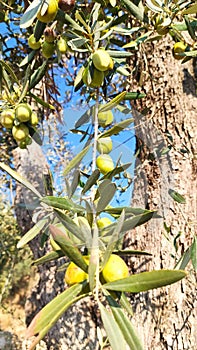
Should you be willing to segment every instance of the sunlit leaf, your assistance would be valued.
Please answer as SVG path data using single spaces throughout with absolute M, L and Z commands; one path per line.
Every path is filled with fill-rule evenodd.
M 101 267 L 102 268 L 104 267 L 110 257 L 110 256 L 114 250 L 114 248 L 116 245 L 119 239 L 119 235 L 121 231 L 123 224 L 125 216 L 125 213 L 124 210 L 116 223 L 116 225 L 110 238 L 109 242 L 107 246 L 103 257 L 103 261 Z
M 138 256 L 139 254 L 139 256 L 143 255 L 148 256 L 152 256 L 152 254 L 150 253 L 145 251 L 135 250 L 127 249 L 123 249 L 125 250 L 114 250 L 114 253 L 121 256 L 134 256 L 132 255 Z
M 107 311 L 105 307 L 99 302 L 99 307 L 101 314 L 101 318 L 103 322 L 105 330 L 109 339 L 110 344 L 112 348 L 112 350 L 125 350 L 127 349 L 125 340 L 120 329 L 113 316 L 109 311 Z
M 141 2 L 139 2 L 137 7 L 134 3 L 135 2 L 133 2 L 129 0 L 121 0 L 122 4 L 129 10 L 129 12 L 135 16 L 135 18 L 141 21 L 143 21 L 144 17 L 144 9 L 143 7 L 139 7 L 139 3 Z
M 100 133 L 100 137 L 105 137 L 119 134 L 119 133 L 125 129 L 134 121 L 133 118 L 129 118 L 127 119 L 126 119 L 116 124 L 111 128 L 110 129 L 105 131 L 101 134 Z
M 143 350 L 143 347 L 140 340 L 136 330 L 134 328 L 132 324 L 130 319 L 128 317 L 124 312 L 120 306 L 111 296 L 107 296 L 106 298 L 109 304 L 113 314 L 114 318 L 118 325 L 130 349 L 135 350 Z
M 72 28 L 73 29 L 74 29 L 80 32 L 85 33 L 87 34 L 83 27 L 81 26 L 76 22 L 67 14 L 65 14 L 65 20 L 71 24 Z
M 118 105 L 119 103 L 123 101 L 126 94 L 126 91 L 124 91 L 122 92 L 115 97 L 109 102 L 105 104 L 101 105 L 101 107 L 99 107 L 99 112 L 105 112 L 112 109 Z
M 27 9 L 23 15 L 20 21 L 20 27 L 23 28 L 27 28 L 32 25 L 33 22 L 41 6 L 42 2 L 42 0 L 34 0 Z
M 190 247 L 192 246 L 188 247 L 186 251 L 183 253 L 181 257 L 177 263 L 174 268 L 178 270 L 182 270 L 185 269 L 191 259 L 191 248 L 193 247 Z
M 53 326 L 65 311 L 74 303 L 82 298 L 86 296 L 86 294 L 81 294 L 83 289 L 83 284 L 77 284 L 72 286 L 68 289 L 58 295 L 41 310 L 33 319 L 27 329 L 26 334 L 26 338 L 32 337 L 33 335 L 37 335 L 31 345 L 29 349 L 33 350 L 39 342 Z
M 36 196 L 40 198 L 42 197 L 41 195 L 29 181 L 25 178 L 24 178 L 18 173 L 7 165 L 1 162 L 0 163 L 0 168 L 1 168 L 7 172 L 10 176 L 23 185 L 36 195 Z
M 23 67 L 24 66 L 32 61 L 36 53 L 36 52 L 37 51 L 33 50 L 26 56 L 25 57 L 21 62 L 20 61 L 19 67 Z
M 173 189 L 169 189 L 168 194 L 169 192 L 169 194 L 173 200 L 179 203 L 185 204 L 186 202 L 185 198 L 180 194 L 174 190 Z
M 145 93 L 133 92 L 129 92 L 128 94 L 127 92 L 124 98 L 124 100 L 133 100 L 140 99 L 146 97 L 146 94 Z
M 78 128 L 87 123 L 88 123 L 93 114 L 93 109 L 96 107 L 92 106 L 84 113 L 83 114 L 76 122 L 75 124 L 75 128 Z
M 31 92 L 28 94 L 33 98 L 34 98 L 35 101 L 41 105 L 46 108 L 48 108 L 52 110 L 55 110 L 55 107 L 47 102 L 46 102 L 39 97 L 37 96 Z
M 60 250 L 56 250 L 58 251 L 52 251 L 48 253 L 40 258 L 33 261 L 32 264 L 33 265 L 38 266 L 51 261 L 59 259 L 59 258 L 64 256 L 64 253 Z
M 59 209 L 55 209 L 55 212 L 57 216 L 62 223 L 66 228 L 69 231 L 76 237 L 77 237 L 80 241 L 85 242 L 85 237 L 82 236 L 82 233 L 80 229 L 71 218 L 62 211 Z
M 63 252 L 64 252 L 66 256 L 68 256 L 71 261 L 72 261 L 83 270 L 86 272 L 87 272 L 88 267 L 82 255 L 79 250 L 73 243 L 65 233 L 55 226 L 50 224 L 49 229 L 54 240 L 60 247 Z
M 99 199 L 96 207 L 97 213 L 102 212 L 111 201 L 115 194 L 117 189 L 115 183 L 113 183 L 109 180 L 105 179 L 107 180 L 102 181 L 97 190 L 98 196 L 99 194 Z
M 84 189 L 83 187 L 82 193 L 85 194 L 92 186 L 96 184 L 98 179 L 99 179 L 100 173 L 101 172 L 97 169 L 94 170 L 94 171 L 88 179 L 86 183 L 85 184 Z
M 183 10 L 182 13 L 183 15 L 190 14 L 196 14 L 197 12 L 197 4 L 195 3 L 193 4 L 188 8 Z
M 48 221 L 48 219 L 42 219 L 36 223 L 20 240 L 17 245 L 17 248 L 21 248 L 22 247 L 30 241 L 39 234 L 41 230 L 45 227 Z
M 34 88 L 42 79 L 45 75 L 48 65 L 48 62 L 46 61 L 44 61 L 42 65 L 37 69 L 34 71 L 30 80 L 29 90 L 30 88 L 30 90 Z
M 103 285 L 106 289 L 125 292 L 138 293 L 144 291 L 169 285 L 178 281 L 185 277 L 187 274 L 185 271 L 181 270 L 155 270 L 148 272 L 144 272 L 137 274 L 112 282 Z
M 90 148 L 90 145 L 87 146 L 71 160 L 65 169 L 64 168 L 63 175 L 65 176 L 74 168 L 77 166 L 86 154 Z
M 191 259 L 194 270 L 197 272 L 197 239 L 195 235 L 191 248 Z
M 20 85 L 19 81 L 16 75 L 8 63 L 2 60 L 0 60 L 0 63 L 4 69 L 5 69 L 8 74 L 9 72 L 11 79 L 12 77 L 13 82 L 15 82 L 19 85 Z
M 77 204 L 67 197 L 62 197 L 46 196 L 41 199 L 41 203 L 42 202 L 54 208 L 58 208 L 63 210 L 72 211 L 77 213 L 81 213 L 85 211 L 85 208 L 84 208 L 80 205 Z

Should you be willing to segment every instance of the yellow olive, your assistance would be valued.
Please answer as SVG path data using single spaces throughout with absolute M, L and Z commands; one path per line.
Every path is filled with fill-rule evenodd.
M 185 57 L 183 56 L 178 54 L 180 53 L 184 53 L 186 49 L 187 46 L 182 42 L 176 42 L 173 47 L 173 54 L 174 58 L 178 60 L 181 60 Z
M 97 69 L 100 71 L 108 71 L 106 70 L 111 69 L 112 64 L 112 60 L 108 52 L 103 49 L 99 49 L 95 51 L 92 56 L 92 60 L 95 67 Z
M 61 37 L 57 42 L 57 47 L 58 49 L 61 54 L 65 54 L 67 51 L 67 43 L 65 39 Z
M 111 152 L 113 148 L 113 146 L 112 139 L 109 137 L 102 137 L 104 138 L 99 138 L 97 142 L 97 149 L 99 153 L 103 154 L 107 154 Z
M 24 140 L 29 134 L 29 130 L 27 126 L 24 124 L 22 123 L 18 126 L 13 126 L 12 131 L 13 136 L 15 140 L 19 142 Z
M 11 129 L 13 127 L 13 123 L 15 118 L 15 113 L 13 109 L 4 109 L 6 110 L 2 111 L 0 121 L 3 127 L 8 128 L 6 129 Z
M 104 267 L 102 271 L 103 278 L 104 278 L 106 282 L 112 282 L 120 279 L 125 278 L 129 276 L 129 271 L 127 266 L 123 259 L 119 256 L 114 254 L 112 254 Z
M 36 126 L 37 125 L 39 120 L 38 119 L 37 113 L 33 111 L 31 115 L 30 122 L 32 126 Z
M 58 9 L 58 4 L 57 0 L 50 0 L 49 3 L 48 7 L 45 13 L 43 15 L 42 12 L 42 6 L 41 8 L 37 15 L 38 20 L 44 23 L 47 23 L 53 21 L 55 19 Z
M 28 44 L 31 49 L 36 50 L 40 48 L 41 47 L 41 43 L 40 39 L 39 41 L 36 41 L 36 39 L 33 33 L 28 39 Z
M 99 112 L 98 115 L 98 122 L 100 126 L 105 127 L 111 124 L 112 124 L 112 123 L 114 119 L 113 114 L 111 110 L 110 110 L 103 112 Z
M 88 67 L 84 70 L 83 74 L 82 79 L 85 85 L 86 85 L 93 88 L 99 87 L 103 85 L 104 79 L 104 73 L 100 71 L 99 71 L 95 68 L 94 67 L 92 79 L 90 83 L 88 83 L 88 77 L 89 71 Z
M 100 217 L 97 221 L 97 225 L 100 230 L 101 230 L 108 226 L 112 224 L 112 221 L 107 217 L 102 217 L 101 219 Z
M 31 117 L 32 111 L 31 106 L 28 104 L 26 103 L 22 103 L 18 105 L 15 109 L 16 118 L 20 121 L 23 122 L 29 121 Z
M 79 267 L 73 262 L 71 262 L 68 267 L 65 274 L 65 281 L 67 285 L 71 285 L 83 282 L 85 280 L 88 278 L 88 274 Z M 89 263 L 89 256 L 83 256 L 84 259 L 87 264 Z
M 98 168 L 101 172 L 103 174 L 105 174 L 113 170 L 114 168 L 114 164 L 112 158 L 107 154 L 102 154 L 98 156 L 96 160 L 96 164 Z

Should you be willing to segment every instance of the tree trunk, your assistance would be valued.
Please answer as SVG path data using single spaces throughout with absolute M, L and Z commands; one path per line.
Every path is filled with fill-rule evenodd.
M 74 350 L 97 349 L 97 342 L 96 329 L 97 323 L 96 310 L 89 297 L 79 302 L 69 309 L 50 331 L 44 339 L 45 345 L 44 349 L 57 350 L 70 349 Z M 36 314 L 41 309 L 59 293 L 65 289 L 64 276 L 64 272 L 58 272 L 57 269 L 60 265 L 59 259 L 58 261 L 45 264 L 38 267 L 38 271 L 39 279 L 26 302 L 26 320 L 28 325 Z M 40 147 L 34 143 L 26 150 L 22 150 L 18 148 L 14 151 L 14 161 L 16 171 L 29 180 L 37 189 L 43 196 L 45 192 L 43 182 L 43 178 L 49 176 L 49 169 L 45 158 Z M 34 200 L 32 193 L 23 186 L 17 184 L 16 193 L 16 210 L 17 220 L 24 234 L 34 225 L 32 218 L 37 217 L 36 213 L 29 209 L 23 209 L 19 204 L 27 206 Z M 30 242 L 30 246 L 35 260 L 44 255 L 49 248 L 47 246 L 43 249 L 40 248 L 40 240 L 41 234 Z M 24 349 L 28 348 L 29 341 L 24 342 Z
M 131 246 L 136 249 L 145 250 L 152 253 L 152 258 L 140 258 L 130 259 L 131 268 L 134 273 L 155 269 L 169 269 L 174 268 L 178 258 L 190 246 L 195 233 L 197 205 L 196 196 L 197 182 L 196 178 L 197 122 L 196 116 L 197 102 L 195 86 L 195 66 L 189 62 L 183 65 L 172 57 L 171 50 L 173 45 L 170 38 L 162 40 L 161 44 L 146 46 L 146 57 L 149 75 L 147 81 L 144 81 L 142 91 L 148 95 L 143 101 L 137 102 L 133 106 L 138 155 L 136 161 L 134 186 L 132 202 L 132 206 L 156 210 L 161 215 L 161 219 L 156 218 L 128 233 L 124 242 L 125 247 Z M 161 350 L 195 350 L 197 342 L 196 321 L 197 317 L 196 284 L 195 274 L 190 263 L 186 268 L 189 272 L 187 278 L 176 284 L 136 295 L 132 299 L 134 311 L 134 321 L 142 338 L 145 349 L 150 350 L 154 349 Z M 182 194 L 186 200 L 185 204 L 174 202 L 168 192 L 172 189 Z M 139 72 L 146 70 L 144 56 L 142 62 L 139 58 Z M 165 150 L 170 143 L 172 149 L 166 154 Z M 136 111 L 149 111 L 145 116 Z M 134 92 L 134 84 L 132 80 L 130 90 Z

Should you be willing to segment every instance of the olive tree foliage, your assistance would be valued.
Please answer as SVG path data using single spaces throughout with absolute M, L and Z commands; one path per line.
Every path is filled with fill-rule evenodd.
M 39 342 L 67 309 L 78 300 L 91 296 L 99 308 L 106 335 L 100 342 L 103 349 L 108 342 L 112 349 L 144 349 L 131 321 L 132 311 L 125 293 L 137 293 L 177 282 L 188 274 L 184 269 L 164 270 L 154 270 L 128 276 L 121 275 L 110 278 L 118 267 L 109 268 L 106 279 L 105 268 L 112 253 L 120 256 L 147 255 L 152 253 L 135 250 L 121 249 L 121 244 L 127 231 L 133 229 L 158 216 L 156 211 L 143 208 L 119 207 L 111 207 L 110 203 L 117 190 L 117 178 L 122 176 L 129 180 L 127 173 L 130 163 L 123 163 L 120 156 L 115 165 L 109 154 L 106 162 L 106 151 L 98 151 L 98 144 L 106 137 L 115 137 L 129 127 L 133 120 L 130 115 L 129 101 L 147 97 L 137 91 L 127 91 L 127 79 L 131 80 L 137 68 L 129 66 L 129 59 L 141 50 L 145 52 L 147 42 L 162 40 L 163 35 L 171 35 L 175 44 L 171 49 L 175 59 L 185 62 L 196 56 L 195 44 L 196 12 L 196 4 L 189 1 L 154 1 L 148 0 L 144 3 L 125 0 L 119 2 L 115 0 L 83 3 L 51 0 L 35 0 L 30 4 L 10 1 L 1 3 L 1 20 L 6 27 L 6 35 L 2 35 L 1 83 L 1 141 L 7 145 L 9 140 L 13 147 L 27 148 L 32 139 L 40 144 L 42 143 L 42 122 L 53 114 L 61 121 L 61 105 L 58 99 L 60 74 L 70 87 L 65 94 L 66 101 L 73 94 L 90 103 L 90 107 L 76 122 L 72 132 L 82 134 L 82 150 L 64 167 L 63 176 L 74 175 L 67 183 L 67 195 L 63 197 L 51 196 L 42 196 L 34 186 L 2 161 L 0 167 L 31 191 L 39 208 L 38 222 L 19 241 L 18 248 L 22 247 L 38 235 L 42 235 L 42 244 L 51 239 L 53 250 L 34 262 L 38 265 L 67 256 L 82 274 L 83 279 L 76 279 L 74 283 L 67 279 L 67 288 L 44 307 L 33 319 L 27 330 L 27 337 L 36 336 L 32 342 L 31 349 Z M 124 116 L 121 122 L 117 123 L 113 120 L 99 119 L 101 115 L 108 116 L 113 109 L 118 109 Z M 194 239 L 188 258 L 196 270 L 196 243 Z M 111 216 L 111 225 L 100 227 L 98 222 L 101 214 Z M 88 152 L 91 152 L 91 167 L 83 169 L 80 165 Z M 184 198 L 173 190 L 170 194 L 176 202 L 184 202 Z M 33 118 L 35 110 L 37 114 L 36 123 Z M 97 151 L 102 157 L 99 163 Z M 88 254 L 88 260 L 82 257 Z M 68 266 L 61 266 L 66 270 Z M 186 264 L 179 266 L 185 268 Z

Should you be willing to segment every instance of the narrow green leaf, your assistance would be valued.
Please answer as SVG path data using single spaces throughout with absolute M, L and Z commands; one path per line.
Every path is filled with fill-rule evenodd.
M 106 309 L 99 301 L 99 307 L 101 314 L 101 318 L 103 322 L 105 330 L 109 339 L 110 344 L 112 348 L 112 350 L 126 350 L 126 343 L 121 331 L 112 314 L 108 311 Z
M 119 300 L 120 304 L 128 314 L 128 316 L 129 314 L 132 318 L 134 314 L 130 301 L 127 298 L 126 294 L 123 292 L 122 292 Z
M 196 273 L 197 271 L 197 239 L 195 235 L 191 248 L 191 259 L 193 267 Z
M 125 51 L 111 50 L 106 50 L 112 58 L 118 58 L 116 59 L 120 58 L 119 59 L 123 58 L 127 58 L 132 56 L 132 53 L 130 52 Z
M 37 41 L 39 41 L 41 38 L 43 34 L 45 28 L 47 24 L 42 22 L 38 20 L 37 20 L 35 25 L 33 33 L 36 40 Z
M 149 272 L 145 272 L 129 276 L 129 277 L 105 284 L 102 286 L 106 289 L 125 292 L 138 293 L 144 291 L 169 285 L 178 281 L 185 277 L 188 274 L 183 270 L 156 270 Z
M 99 198 L 96 209 L 97 213 L 98 213 L 102 212 L 111 201 L 115 194 L 117 189 L 115 183 L 113 183 L 109 180 L 107 179 L 103 181 L 102 181 L 97 190 L 97 192 L 99 196 Z
M 23 15 L 20 21 L 20 27 L 23 28 L 27 28 L 32 25 L 33 22 L 36 17 L 37 14 L 41 6 L 42 2 L 42 0 L 34 0 L 27 9 Z
M 74 172 L 71 184 L 70 186 L 70 190 L 69 197 L 72 197 L 76 190 L 80 181 L 80 170 L 79 172 L 78 170 Z
M 19 67 L 23 67 L 24 66 L 32 61 L 36 53 L 36 52 L 37 51 L 33 50 L 26 56 L 25 57 L 21 62 L 20 61 Z
M 54 240 L 60 247 L 66 256 L 68 256 L 71 261 L 72 261 L 83 270 L 86 272 L 87 272 L 88 268 L 88 266 L 83 258 L 83 257 L 79 250 L 78 249 L 64 232 L 59 229 L 55 226 L 50 224 L 49 229 Z
M 134 2 L 133 2 L 129 0 L 121 0 L 121 2 L 129 11 L 132 15 L 134 15 L 135 18 L 141 21 L 145 20 L 144 19 L 144 8 L 143 6 L 141 7 L 135 5 Z
M 12 69 L 9 64 L 2 60 L 0 60 L 0 63 L 2 66 L 7 72 L 8 73 L 9 73 L 13 81 L 17 83 L 19 86 L 20 84 L 20 83 L 17 77 Z
M 119 239 L 119 236 L 124 222 L 125 214 L 124 209 L 121 215 L 116 223 L 115 227 L 111 236 L 108 244 L 106 248 L 105 253 L 103 257 L 103 261 L 101 266 L 101 270 L 104 267 L 113 251 L 114 251 L 114 247 L 115 247 Z
M 58 251 L 52 251 L 48 253 L 40 258 L 33 261 L 32 264 L 32 265 L 37 266 L 41 265 L 48 262 L 59 259 L 59 258 L 64 256 L 64 253 L 60 250 L 56 250 Z
M 48 60 L 44 61 L 42 65 L 36 70 L 34 72 L 32 75 L 30 82 L 29 89 L 30 90 L 34 88 L 42 79 L 45 75 L 46 71 L 48 67 L 48 62 L 46 61 Z
M 70 161 L 66 168 L 63 172 L 63 175 L 66 176 L 73 168 L 77 166 L 89 150 L 90 149 L 90 145 L 87 146 L 78 154 Z
M 82 194 L 85 194 L 92 186 L 96 184 L 98 179 L 99 179 L 100 173 L 101 172 L 97 169 L 94 170 L 94 171 L 88 179 L 82 191 Z
M 106 104 L 101 105 L 100 109 L 99 107 L 99 112 L 105 112 L 112 109 L 118 105 L 119 103 L 123 101 L 126 94 L 126 91 L 124 91 L 122 92 L 115 97 L 109 102 Z
M 48 221 L 48 219 L 42 219 L 36 223 L 20 240 L 17 245 L 17 247 L 18 249 L 22 247 L 30 241 L 35 237 L 37 236 L 47 223 Z
M 177 263 L 174 268 L 177 270 L 184 270 L 188 264 L 191 258 L 191 247 L 192 246 L 188 247 L 186 251 L 183 253 L 181 257 Z
M 169 189 L 168 194 L 169 192 L 169 194 L 173 200 L 179 203 L 185 204 L 186 202 L 185 198 L 180 194 L 174 190 L 173 189 Z
M 196 14 L 197 12 L 197 4 L 195 3 L 193 4 L 188 8 L 183 10 L 182 13 L 183 15 L 190 14 Z
M 93 114 L 93 109 L 94 111 L 95 106 L 91 106 L 78 120 L 75 124 L 75 128 L 78 128 L 85 124 L 89 122 L 90 119 Z
M 83 28 L 83 27 L 78 24 L 67 14 L 65 14 L 65 20 L 71 24 L 73 30 L 74 29 L 78 31 L 83 33 L 88 34 Z
M 102 179 L 112 179 L 114 176 L 119 174 L 124 171 L 130 167 L 132 163 L 125 163 L 127 164 L 123 164 L 119 166 L 116 166 L 113 170 L 109 172 L 105 175 L 104 175 Z
M 139 256 L 143 255 L 148 256 L 152 256 L 152 253 L 150 253 L 145 251 L 133 250 L 129 249 L 125 249 L 123 250 L 114 250 L 114 253 L 121 256 L 134 256 L 132 255 L 138 256 L 139 254 Z
M 189 19 L 187 15 L 185 16 L 184 17 L 185 21 L 188 31 L 188 32 L 193 40 L 196 41 L 196 39 L 195 30 L 191 24 Z
M 86 48 L 79 49 L 89 40 L 84 38 L 78 37 L 80 38 L 76 37 L 78 38 L 75 38 L 71 40 L 69 40 L 68 45 L 72 50 L 80 52 L 86 52 L 89 50 Z
M 39 97 L 34 94 L 31 92 L 28 94 L 33 98 L 34 98 L 35 101 L 41 105 L 46 108 L 48 108 L 52 110 L 55 110 L 55 107 L 52 105 L 46 102 Z
M 86 210 L 82 206 L 75 203 L 70 199 L 67 197 L 62 197 L 46 196 L 41 199 L 41 203 L 42 202 L 54 208 L 58 208 L 60 209 L 69 211 L 73 211 L 77 213 L 82 213 Z
M 127 92 L 124 98 L 124 100 L 133 100 L 140 99 L 146 97 L 146 94 L 145 93 L 133 92 L 129 92 L 128 94 Z
M 77 301 L 86 296 L 88 294 L 82 294 L 83 284 L 75 284 L 65 291 L 58 295 L 41 310 L 33 319 L 27 329 L 26 334 L 26 338 L 30 338 L 34 335 L 37 335 L 32 344 L 31 345 L 31 350 L 35 349 L 35 347 L 39 342 L 53 326 L 65 311 L 73 304 Z
M 125 220 L 121 230 L 121 234 L 122 233 L 126 232 L 134 228 L 143 224 L 151 219 L 156 212 L 154 211 L 149 211 L 148 213 L 137 215 L 132 217 L 132 218 Z M 114 227 L 115 224 L 111 224 L 113 225 L 110 225 L 110 230 L 106 228 L 107 235 L 111 235 L 113 231 Z
M 122 121 L 116 124 L 111 128 L 108 130 L 103 132 L 100 136 L 101 137 L 105 137 L 119 134 L 119 133 L 125 129 L 134 121 L 133 118 L 129 118 L 127 119 Z
M 143 347 L 140 340 L 138 335 L 132 324 L 130 319 L 128 317 L 123 311 L 119 304 L 110 296 L 107 296 L 106 298 L 109 304 L 112 311 L 113 316 L 119 327 L 130 349 L 135 350 L 143 350 Z
M 0 163 L 0 168 L 2 168 L 4 170 L 12 177 L 17 181 L 23 185 L 31 191 L 38 197 L 40 198 L 42 197 L 41 195 L 29 181 L 21 176 L 21 175 L 7 165 L 1 162 Z
M 68 230 L 76 237 L 82 242 L 85 242 L 85 239 L 82 235 L 82 233 L 80 229 L 71 218 L 62 211 L 59 209 L 55 209 L 55 212 L 60 221 L 61 221 L 66 228 Z

